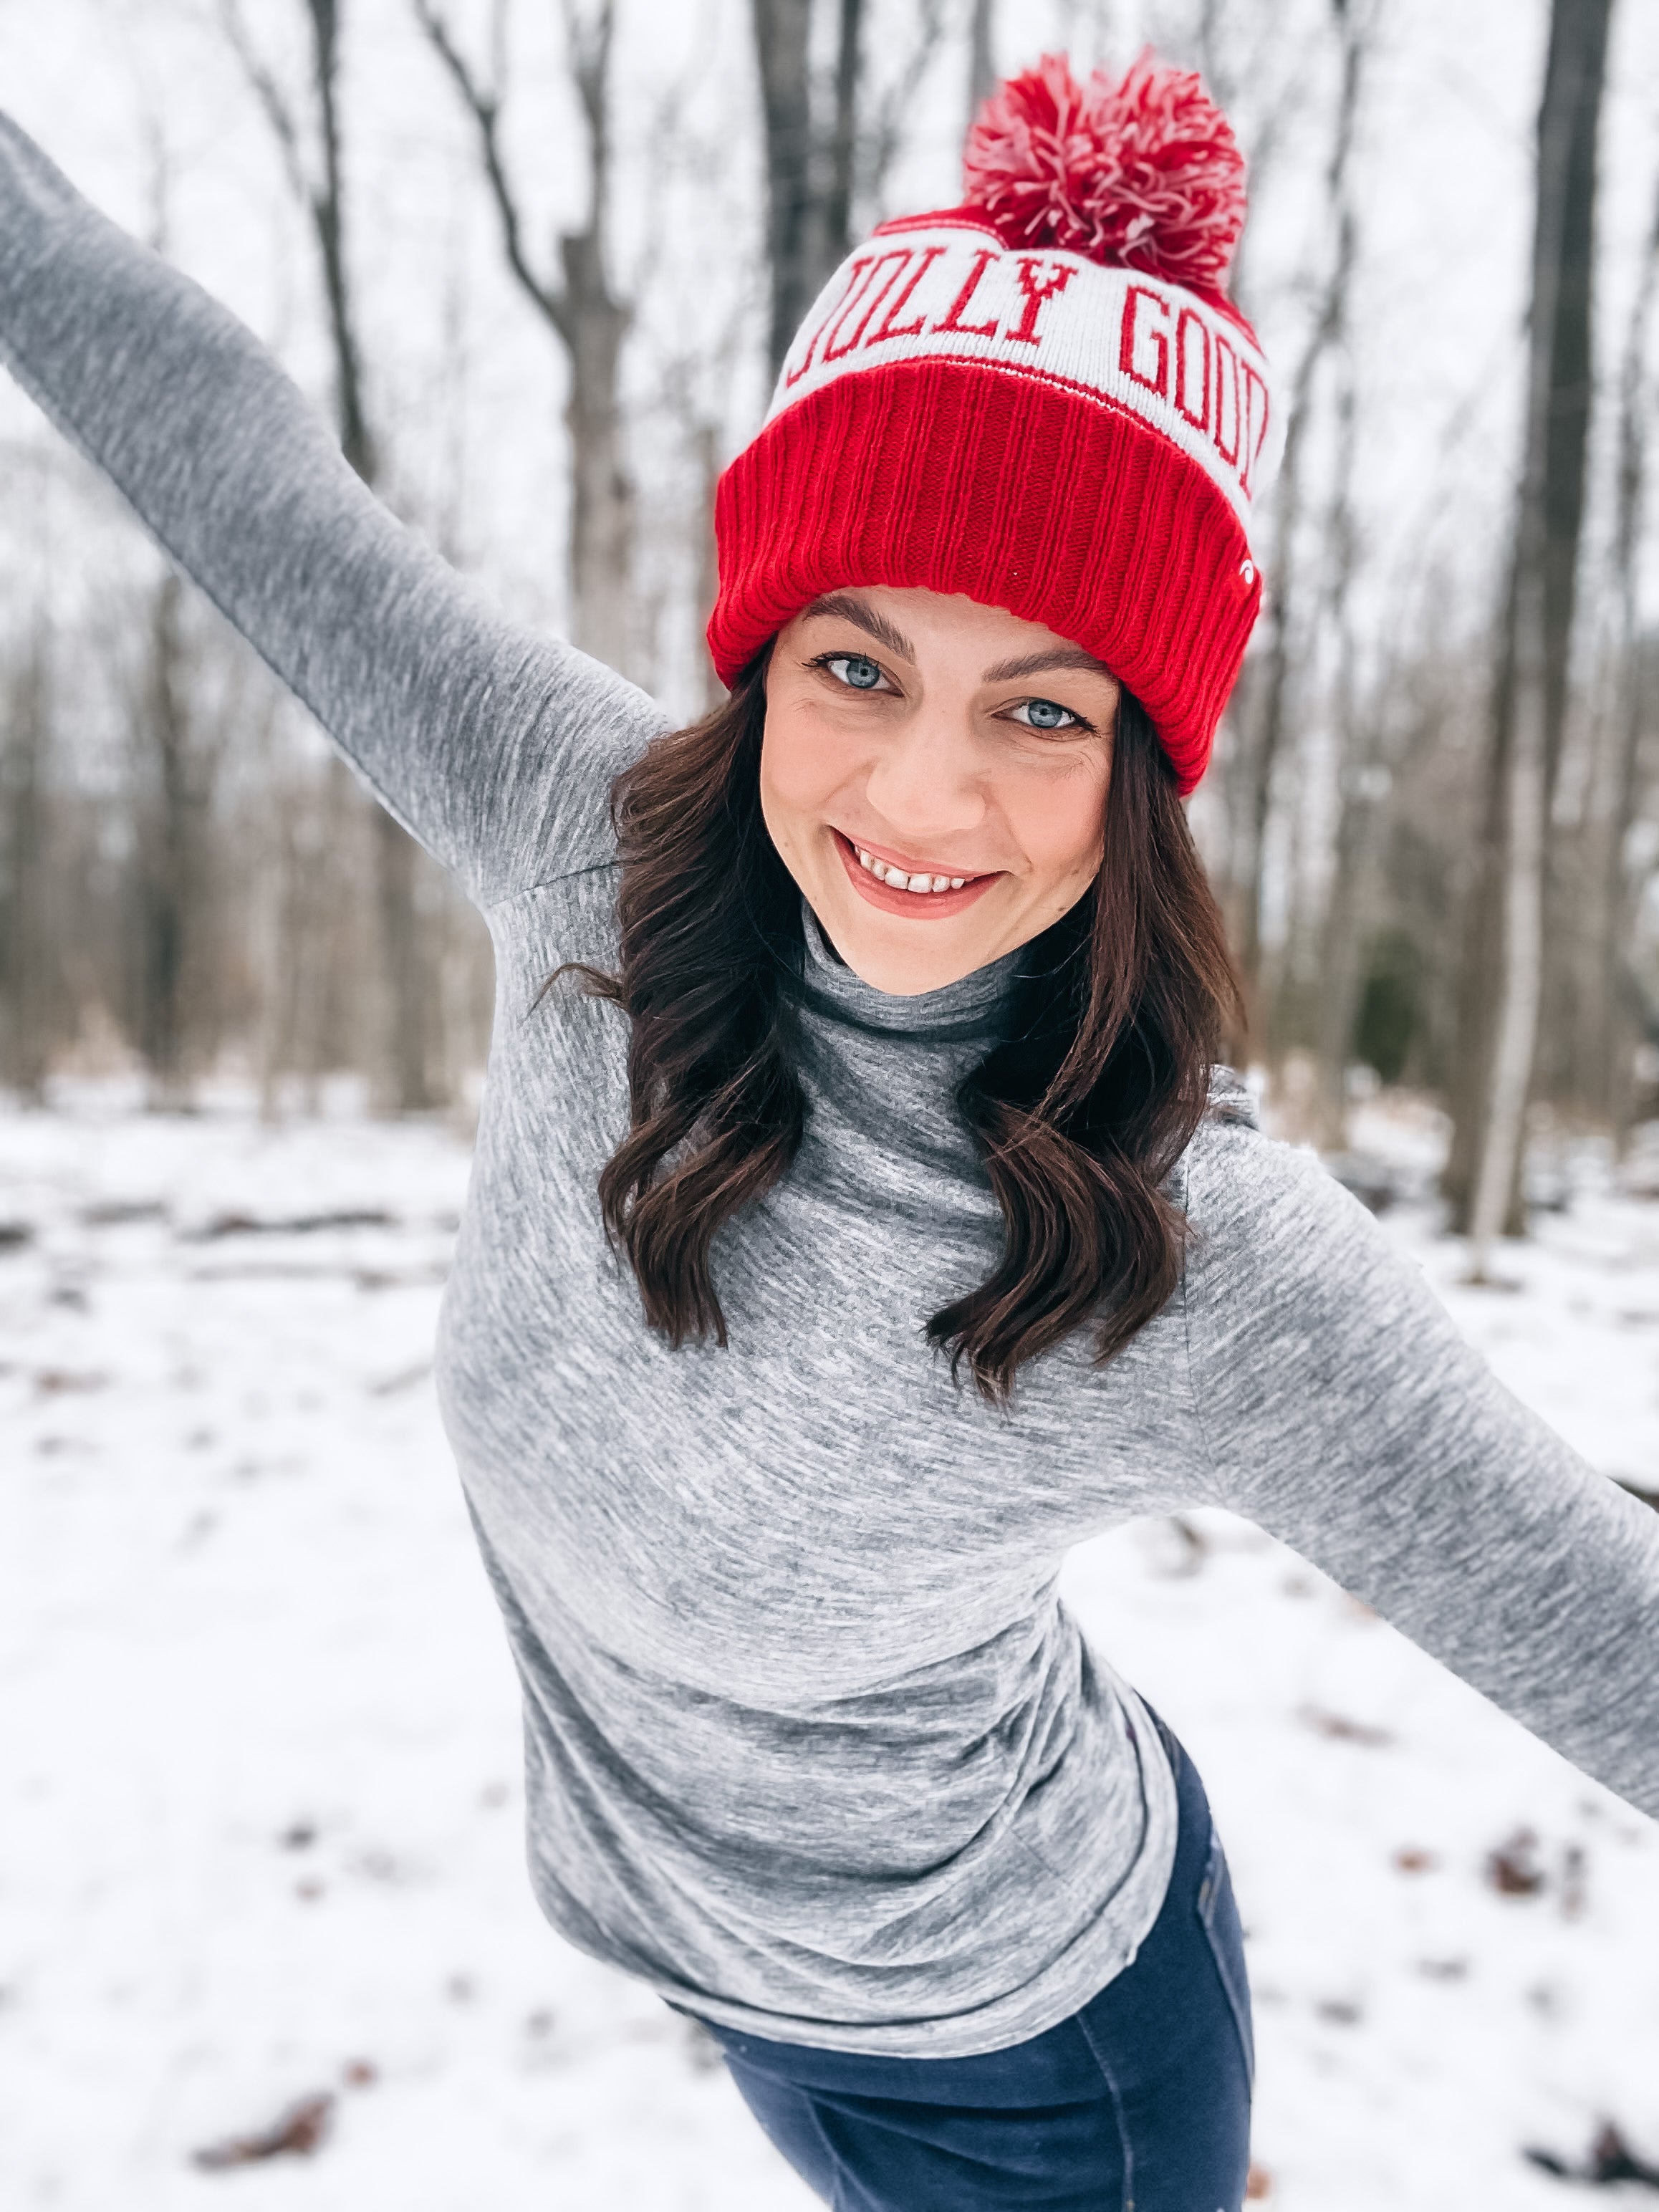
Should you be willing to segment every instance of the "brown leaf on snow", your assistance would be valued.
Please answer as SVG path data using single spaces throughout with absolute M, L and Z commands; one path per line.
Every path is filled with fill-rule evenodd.
M 1424 1847 L 1405 1846 L 1397 1850 L 1393 1856 L 1392 1863 L 1397 1872 L 1415 1875 L 1434 1870 L 1439 1864 L 1438 1854 Z
M 206 2171 L 224 2170 L 287 2155 L 313 2155 L 325 2139 L 334 2114 L 335 2099 L 331 2093 L 321 2092 L 298 2100 L 264 2130 L 226 2139 L 193 2152 L 192 2164 Z
M 1557 2178 L 1607 2186 L 1631 2180 L 1659 2190 L 1659 2168 L 1647 2163 L 1633 2152 L 1615 2125 L 1608 2122 L 1601 2128 L 1591 2147 L 1589 2159 L 1584 2166 L 1575 2167 L 1553 2152 L 1528 2147 L 1524 2154 L 1530 2163 Z
M 1501 1895 L 1517 1898 L 1534 1896 L 1545 1887 L 1546 1875 L 1537 1859 L 1538 1838 L 1534 1831 L 1522 1827 L 1488 1855 L 1485 1869 L 1486 1882 Z
M 1393 1731 L 1310 1705 L 1302 1707 L 1299 1717 L 1305 1725 L 1327 1737 L 1369 1747 L 1386 1747 L 1395 1741 Z
M 1249 2167 L 1245 2192 L 1246 2201 L 1262 2201 L 1270 2196 L 1273 2187 L 1272 2176 L 1267 2169 L 1253 2163 Z

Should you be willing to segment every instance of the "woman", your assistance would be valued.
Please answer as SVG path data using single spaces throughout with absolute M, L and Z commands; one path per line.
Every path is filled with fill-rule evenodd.
M 1631 1802 L 1659 1812 L 1659 1526 L 1498 1389 L 1419 1280 L 1315 1162 L 1266 1141 L 1212 1056 L 1233 985 L 1178 800 L 1200 776 L 1260 598 L 1245 530 L 1267 428 L 1265 369 L 1221 285 L 1243 216 L 1242 164 L 1196 82 L 1150 66 L 1080 88 L 1053 61 L 1002 90 L 975 125 L 965 209 L 886 227 L 833 280 L 786 363 L 768 425 L 723 481 L 713 647 L 731 702 L 681 733 L 605 669 L 501 623 L 363 492 L 289 384 L 240 325 L 93 212 L 15 127 L 0 126 L 0 345 L 17 376 L 329 728 L 389 806 L 461 877 L 494 932 L 501 1003 L 471 1194 L 442 1321 L 442 1407 L 525 1687 L 532 1879 L 555 1926 L 709 2024 L 761 2123 L 833 2205 L 905 2212 L 1027 2205 L 1237 2212 L 1246 2177 L 1251 2030 L 1237 1919 L 1199 1780 L 1172 1735 L 1081 1639 L 1054 1595 L 1066 1548 L 1128 1516 L 1212 1503 L 1247 1515 L 1302 1551 Z

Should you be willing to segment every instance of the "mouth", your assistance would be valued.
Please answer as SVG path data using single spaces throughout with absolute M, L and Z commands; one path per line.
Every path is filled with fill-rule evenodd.
M 918 920 L 939 919 L 958 914 L 975 902 L 1000 879 L 1001 871 L 977 874 L 960 873 L 907 863 L 858 843 L 832 827 L 832 838 L 852 885 L 862 898 L 882 911 Z

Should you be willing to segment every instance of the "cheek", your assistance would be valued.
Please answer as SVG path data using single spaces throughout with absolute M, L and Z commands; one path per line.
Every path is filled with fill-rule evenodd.
M 763 809 L 775 837 L 781 830 L 813 828 L 835 793 L 843 787 L 855 767 L 850 747 L 810 714 L 769 709 L 763 738 L 760 773 Z
M 1047 787 L 1022 790 L 1010 809 L 1011 816 L 1018 806 L 1017 836 L 1036 882 L 1058 886 L 1089 882 L 1098 870 L 1102 853 L 1104 807 L 1109 773 L 1106 763 L 1089 761 L 1066 776 L 1044 781 Z

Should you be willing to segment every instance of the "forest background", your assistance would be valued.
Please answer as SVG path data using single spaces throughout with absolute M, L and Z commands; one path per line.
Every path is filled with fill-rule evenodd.
M 1517 1224 L 1518 1114 L 1625 1134 L 1653 1106 L 1659 1067 L 1659 782 L 1650 478 L 1659 245 L 1659 19 L 1632 4 L 1370 0 L 0 0 L 0 97 L 87 192 L 248 319 L 337 424 L 348 455 L 391 505 L 521 621 L 574 635 L 689 717 L 712 696 L 700 630 L 714 590 L 709 511 L 719 469 L 757 428 L 780 347 L 845 246 L 889 212 L 954 203 L 966 117 L 993 76 L 1053 49 L 1122 66 L 1144 42 L 1206 73 L 1250 158 L 1253 208 L 1233 285 L 1274 361 L 1285 460 L 1258 526 L 1269 602 L 1194 818 L 1246 976 L 1251 1028 L 1236 1048 L 1267 1072 L 1284 1126 L 1340 1152 L 1351 1102 L 1383 1083 L 1428 1090 L 1456 1112 L 1448 1189 L 1467 1226 L 1494 1115 L 1512 1126 L 1487 1176 L 1486 1228 Z M 0 402 L 0 1083 L 28 1101 L 59 1073 L 139 1072 L 155 1105 L 184 1107 L 210 1075 L 251 1079 L 272 1116 L 313 1104 L 325 1078 L 355 1074 L 380 1112 L 471 1111 L 488 1041 L 491 978 L 484 933 L 436 869 L 375 809 L 251 654 L 167 568 L 112 496 L 8 386 Z

